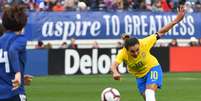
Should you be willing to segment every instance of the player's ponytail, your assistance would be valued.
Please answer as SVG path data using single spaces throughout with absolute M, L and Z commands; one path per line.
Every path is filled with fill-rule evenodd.
M 124 42 L 130 38 L 130 35 L 125 33 L 126 34 L 122 34 L 121 38 Z

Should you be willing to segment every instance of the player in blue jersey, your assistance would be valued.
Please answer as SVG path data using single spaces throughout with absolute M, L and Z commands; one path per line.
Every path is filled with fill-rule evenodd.
M 2 16 L 2 23 L 5 29 L 5 30 L 4 34 L 0 37 L 0 101 L 26 101 L 24 86 L 25 85 L 23 84 L 28 82 L 24 82 L 24 70 L 26 59 L 26 44 L 27 40 L 25 36 L 21 34 L 24 27 L 27 21 L 27 16 L 23 7 L 21 6 L 16 5 L 14 6 L 8 7 L 4 9 Z M 27 77 L 25 77 L 25 81 L 27 81 Z

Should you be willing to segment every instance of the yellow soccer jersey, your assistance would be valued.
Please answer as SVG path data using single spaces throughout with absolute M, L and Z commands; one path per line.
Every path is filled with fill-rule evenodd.
M 124 61 L 127 64 L 128 68 L 128 72 L 132 74 L 138 78 L 140 78 L 146 75 L 150 70 L 150 69 L 159 64 L 157 59 L 152 55 L 151 56 L 150 50 L 155 43 L 156 43 L 157 39 L 157 35 L 156 34 L 152 34 L 154 35 L 151 35 L 145 38 L 141 39 L 139 39 L 139 45 L 140 43 L 139 50 L 139 55 L 135 58 L 131 56 L 129 51 L 126 50 L 126 48 L 122 48 L 117 55 L 115 61 L 120 64 L 120 63 Z

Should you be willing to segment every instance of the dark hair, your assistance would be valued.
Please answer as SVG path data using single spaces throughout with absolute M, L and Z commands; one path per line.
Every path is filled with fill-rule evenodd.
M 43 46 L 43 43 L 40 39 L 38 42 L 38 46 Z
M 129 39 L 125 41 L 124 46 L 127 50 L 129 50 L 127 49 L 131 46 L 135 46 L 133 45 L 139 44 L 139 42 L 137 38 L 129 38 Z
M 186 0 L 179 0 L 179 5 L 185 5 Z
M 4 34 L 3 33 L 5 32 L 5 29 L 1 23 L 0 24 L 0 36 Z
M 5 30 L 10 31 L 21 31 L 26 24 L 27 20 L 27 16 L 25 12 L 25 8 L 21 5 L 12 5 L 14 6 L 6 7 L 3 9 L 2 19 L 2 23 L 5 29 Z
M 121 39 L 123 39 L 125 41 L 130 38 L 130 35 L 125 33 L 123 35 L 122 33 Z

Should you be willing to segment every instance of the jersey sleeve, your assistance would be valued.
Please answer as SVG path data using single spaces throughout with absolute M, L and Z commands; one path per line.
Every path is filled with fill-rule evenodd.
M 123 49 L 121 49 L 118 53 L 115 60 L 118 64 L 121 64 L 123 62 L 124 54 Z
M 25 51 L 26 47 L 26 42 L 21 41 L 17 41 L 13 43 L 9 49 L 9 60 L 11 67 L 14 71 L 15 72 L 21 72 L 20 65 L 21 67 L 20 63 L 20 59 L 19 61 L 20 57 L 19 55 L 21 55 L 19 53 L 23 51 Z
M 157 34 L 153 34 L 149 36 L 142 39 L 141 42 L 142 43 L 145 45 L 145 49 L 148 50 L 149 50 L 153 47 L 157 40 Z

